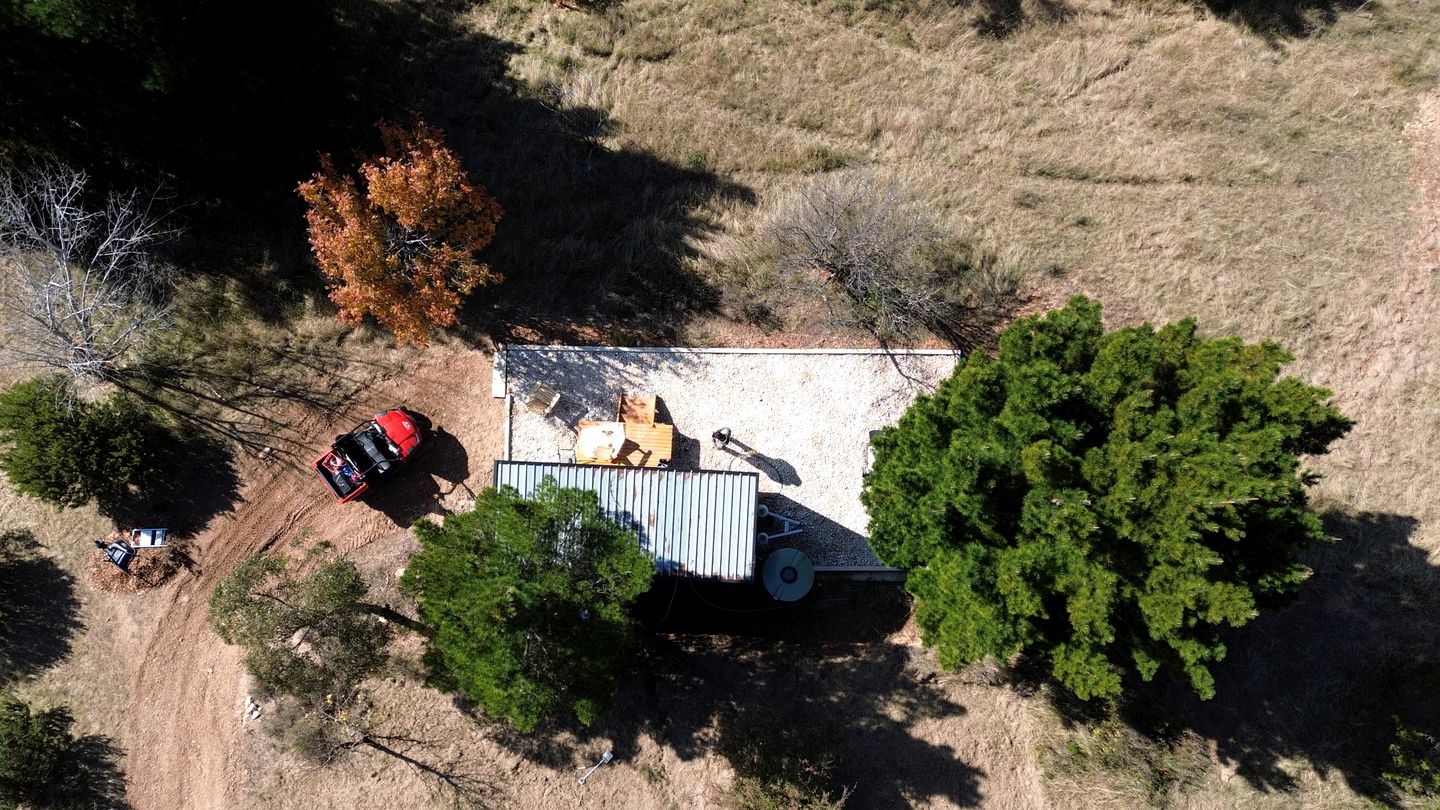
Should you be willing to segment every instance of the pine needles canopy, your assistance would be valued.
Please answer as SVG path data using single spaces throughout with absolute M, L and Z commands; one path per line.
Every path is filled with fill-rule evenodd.
M 1226 655 L 1221 628 L 1245 625 L 1263 609 L 1285 603 L 1310 572 L 1299 560 L 1301 551 L 1328 538 L 1304 491 L 1319 478 L 1301 467 L 1303 456 L 1324 454 L 1352 425 L 1328 400 L 1330 392 L 1279 374 L 1292 357 L 1275 343 L 1201 338 L 1192 318 L 1156 330 L 1147 324 L 1104 332 L 1100 304 L 1078 296 L 1059 311 L 1020 320 L 1003 333 L 997 357 L 976 353 L 931 395 L 920 397 L 898 424 L 875 438 L 876 461 L 862 497 L 870 513 L 870 544 L 885 563 L 911 570 L 907 587 L 917 599 L 916 621 L 945 666 L 954 667 L 992 655 L 1002 663 L 1021 651 L 1045 659 L 1056 679 L 1082 699 L 1115 696 L 1128 670 L 1149 681 L 1163 665 L 1182 677 L 1205 699 L 1215 692 L 1210 665 Z

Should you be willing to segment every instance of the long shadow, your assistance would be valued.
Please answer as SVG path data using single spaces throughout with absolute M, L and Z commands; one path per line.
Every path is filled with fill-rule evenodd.
M 79 614 L 79 601 L 75 594 L 75 579 L 54 561 L 24 544 L 14 544 L 21 546 L 0 549 L 0 686 L 35 674 L 62 661 L 69 655 L 73 639 L 83 627 Z
M 68 748 L 55 780 L 38 806 L 82 810 L 128 810 L 131 806 L 126 797 L 126 777 L 120 765 L 123 753 L 111 738 L 101 735 L 88 735 L 75 739 Z
M 730 438 L 723 450 L 745 462 L 777 484 L 784 486 L 797 486 L 803 482 L 792 464 L 782 459 L 761 453 L 737 439 Z
M 1327 528 L 1339 541 L 1308 556 L 1315 573 L 1294 605 L 1264 616 L 1230 636 L 1228 659 L 1214 669 L 1217 697 L 1205 702 L 1174 682 L 1140 687 L 1126 709 L 1138 729 L 1177 724 L 1216 741 L 1220 761 L 1261 791 L 1286 791 L 1297 785 L 1297 776 L 1282 763 L 1297 759 L 1323 777 L 1338 772 L 1353 790 L 1373 800 L 1392 803 L 1397 798 L 1379 778 L 1394 731 L 1394 716 L 1417 728 L 1440 729 L 1440 569 L 1428 562 L 1426 551 L 1408 542 L 1418 522 L 1409 516 L 1370 513 L 1326 515 Z
M 727 202 L 754 203 L 752 191 L 703 170 L 675 165 L 639 149 L 615 146 L 610 137 L 621 129 L 604 110 L 584 105 L 563 88 L 527 86 L 508 75 L 508 61 L 521 47 L 485 34 L 465 15 L 471 4 L 457 0 L 337 0 L 267 0 L 257 3 L 159 1 L 136 5 L 127 18 L 67 35 L 37 31 L 40 25 L 19 12 L 0 11 L 0 143 L 53 151 L 125 185 L 166 177 L 184 199 L 200 200 L 182 214 L 191 235 L 171 247 L 183 264 L 220 282 L 258 262 L 271 265 L 258 284 L 229 284 L 227 295 L 263 317 L 283 321 L 284 305 L 317 297 L 316 274 L 310 269 L 296 184 L 319 170 L 318 154 L 330 152 L 341 166 L 379 150 L 378 119 L 403 120 L 416 111 L 447 131 L 448 142 L 505 210 L 496 238 L 483 258 L 507 277 L 503 286 L 472 296 L 462 318 L 477 339 L 521 321 L 536 336 L 583 333 L 603 342 L 673 336 L 690 314 L 715 307 L 717 293 L 686 269 L 697 237 L 719 225 L 704 209 Z
M 575 324 L 584 324 L 589 343 L 634 343 L 674 338 L 693 314 L 710 311 L 718 304 L 718 292 L 687 269 L 697 238 L 720 227 L 702 209 L 722 203 L 754 204 L 753 191 L 706 171 L 678 166 L 641 150 L 613 145 L 609 137 L 624 126 L 610 119 L 607 111 L 570 102 L 563 87 L 525 87 L 506 74 L 506 60 L 516 47 L 478 33 L 450 30 L 449 35 L 425 44 L 420 68 L 415 72 L 413 97 L 430 122 L 445 129 L 448 141 L 467 161 L 472 174 L 505 208 L 495 239 L 483 256 L 506 280 L 491 293 L 472 296 L 462 320 L 474 330 L 538 343 L 556 336 L 576 338 Z
M 761 500 L 772 512 L 798 521 L 804 528 L 801 534 L 773 540 L 767 548 L 794 547 L 805 553 L 816 565 L 880 565 L 869 546 L 867 537 L 780 493 L 761 493 Z M 782 526 L 772 518 L 761 520 L 760 531 L 776 533 Z
M 407 43 L 395 40 L 395 32 L 408 18 L 454 11 L 458 3 L 383 3 L 366 0 L 266 0 L 242 4 L 213 0 L 155 0 L 124 5 L 123 12 L 102 3 L 59 16 L 0 10 L 0 109 L 4 110 L 0 138 L 54 152 L 118 180 L 158 174 L 172 178 L 182 193 L 206 201 L 242 202 L 257 214 L 292 195 L 295 182 L 312 171 L 318 151 L 345 151 L 357 146 L 378 117 L 405 110 L 396 75 L 405 63 Z
M 201 532 L 216 516 L 232 511 L 240 501 L 239 489 L 240 481 L 231 449 L 212 436 L 191 432 L 173 437 L 173 443 L 162 453 L 159 465 L 139 490 L 118 500 L 99 503 L 100 511 L 119 525 L 133 527 L 166 527 L 178 538 L 192 537 Z
M 821 575 L 807 597 L 795 603 L 776 602 L 758 582 L 739 584 L 717 583 L 683 579 L 662 579 L 638 602 L 637 611 L 647 629 L 655 633 L 690 636 L 711 635 L 723 638 L 744 638 L 823 645 L 879 643 L 903 626 L 910 614 L 910 598 L 900 584 L 850 581 Z
M 775 707 L 798 725 L 821 727 L 838 724 L 841 737 L 835 782 L 852 790 L 851 807 L 901 807 L 940 798 L 968 807 L 980 803 L 979 780 L 983 772 L 959 759 L 953 747 L 916 738 L 909 729 L 916 723 L 963 715 L 965 711 L 913 660 L 909 648 L 875 642 L 855 645 L 749 639 L 711 639 L 681 636 L 662 642 L 645 663 L 644 674 L 624 687 L 610 716 L 590 728 L 552 727 L 527 736 L 499 731 L 494 738 L 529 758 L 557 768 L 577 765 L 607 741 L 619 760 L 638 752 L 641 733 L 661 741 L 683 760 L 704 756 L 715 748 L 713 729 L 741 707 L 759 704 Z

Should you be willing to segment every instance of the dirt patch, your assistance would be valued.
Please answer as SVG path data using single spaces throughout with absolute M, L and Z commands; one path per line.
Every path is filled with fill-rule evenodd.
M 97 549 L 90 556 L 85 572 L 85 579 L 90 586 L 102 591 L 117 592 L 140 592 L 161 586 L 184 567 L 186 560 L 175 557 L 177 550 L 169 549 L 142 552 L 124 571 L 115 565 L 102 550 Z
M 139 808 L 246 807 L 241 749 L 245 678 L 238 648 L 227 647 L 209 628 L 205 606 L 212 586 L 246 556 L 298 538 L 307 543 L 328 542 L 346 554 L 373 544 L 403 543 L 409 521 L 422 515 L 441 513 L 472 501 L 475 488 L 487 484 L 489 464 L 469 462 L 498 456 L 503 409 L 489 395 L 489 358 L 480 352 L 440 348 L 423 355 L 389 357 L 365 395 L 348 411 L 330 420 L 314 414 L 293 413 L 295 431 L 314 436 L 314 444 L 296 458 L 244 461 L 242 504 L 232 513 L 218 519 L 195 539 L 197 571 L 144 596 L 156 617 L 154 632 L 134 649 L 129 669 L 125 738 L 131 801 Z M 368 502 L 338 505 L 304 464 L 326 446 L 331 437 L 385 407 L 405 404 L 431 419 L 433 446 Z

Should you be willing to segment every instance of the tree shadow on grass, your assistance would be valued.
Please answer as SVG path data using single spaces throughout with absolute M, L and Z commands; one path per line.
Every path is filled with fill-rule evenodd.
M 973 23 L 974 29 L 982 35 L 999 39 L 1010 36 L 1031 21 L 1055 23 L 1074 17 L 1074 11 L 1061 0 L 1034 0 L 1028 4 L 1018 0 L 979 0 L 975 4 L 979 12 Z
M 75 594 L 75 579 L 52 559 L 37 552 L 31 539 L 28 543 L 17 537 L 0 549 L 0 686 L 38 673 L 61 662 L 69 655 L 73 638 L 84 628 L 79 613 L 79 602 Z M 11 536 L 29 533 L 6 533 Z
M 1186 686 L 1170 681 L 1138 686 L 1121 708 L 1128 721 L 1143 733 L 1171 727 L 1188 728 L 1216 743 L 1219 760 L 1261 792 L 1284 792 L 1298 787 L 1298 777 L 1284 762 L 1297 759 L 1323 778 L 1338 773 L 1353 790 L 1370 799 L 1393 804 L 1397 797 L 1379 778 L 1395 728 L 1393 716 L 1417 727 L 1440 728 L 1440 569 L 1430 563 L 1424 550 L 1408 542 L 1418 522 L 1409 516 L 1369 513 L 1354 515 L 1331 513 L 1324 518 L 1337 543 L 1311 552 L 1306 561 L 1315 571 L 1292 606 L 1265 615 L 1231 634 L 1227 659 L 1215 667 L 1216 698 L 1202 702 Z
M 609 746 L 621 762 L 635 757 L 643 734 L 660 741 L 685 761 L 712 753 L 719 741 L 716 736 L 736 713 L 759 703 L 773 707 L 798 727 L 839 726 L 840 741 L 833 787 L 852 789 L 852 807 L 901 807 L 940 798 L 965 807 L 979 804 L 981 771 L 959 759 L 951 746 L 919 739 L 910 730 L 914 724 L 962 715 L 966 711 L 912 663 L 908 648 L 883 643 L 842 648 L 763 641 L 681 637 L 660 646 L 648 659 L 645 675 L 624 687 L 611 714 L 590 728 L 547 728 L 529 736 L 500 731 L 495 738 L 530 759 L 558 768 L 577 767 Z
M 427 44 L 424 64 L 415 74 L 415 97 L 428 120 L 446 130 L 448 143 L 466 158 L 472 174 L 505 208 L 495 239 L 482 257 L 506 277 L 502 286 L 473 296 L 463 315 L 464 324 L 480 332 L 535 343 L 556 335 L 574 338 L 577 323 L 593 342 L 632 344 L 673 339 L 693 314 L 713 311 L 719 300 L 715 288 L 687 268 L 697 254 L 694 242 L 720 227 L 717 207 L 754 204 L 754 192 L 705 170 L 679 166 L 639 149 L 613 146 L 608 139 L 618 128 L 606 111 L 571 102 L 564 87 L 525 87 L 506 74 L 506 61 L 516 46 L 481 35 L 452 28 L 447 36 Z
M 161 463 L 142 487 L 120 499 L 99 504 L 101 512 L 122 527 L 165 527 L 177 538 L 189 538 L 201 533 L 214 517 L 233 511 L 240 500 L 240 481 L 231 449 L 212 437 L 193 432 L 187 432 L 168 437 L 169 444 L 162 454 Z
M 87 735 L 74 740 L 67 750 L 54 783 L 42 798 L 37 807 L 66 808 L 70 810 L 128 810 L 131 806 L 126 798 L 126 778 L 119 764 L 124 752 L 109 738 L 102 735 Z
M 303 209 L 294 187 L 319 169 L 318 154 L 330 153 L 341 167 L 380 150 L 377 120 L 404 120 L 416 111 L 447 131 L 447 141 L 505 210 L 495 241 L 482 257 L 507 278 L 502 286 L 472 296 L 462 318 L 477 340 L 520 321 L 535 335 L 586 334 L 606 340 L 654 340 L 679 333 L 689 315 L 714 308 L 718 296 L 706 281 L 687 271 L 695 240 L 719 226 L 719 206 L 754 203 L 753 192 L 701 168 L 679 166 L 639 149 L 614 146 L 611 138 L 619 129 L 605 110 L 584 103 L 565 87 L 526 87 L 508 75 L 508 62 L 522 47 L 487 35 L 466 15 L 472 4 L 451 0 L 341 0 L 331 3 L 301 2 L 239 5 L 205 1 L 177 15 L 170 1 L 137 11 L 135 25 L 154 36 L 141 47 L 100 36 L 84 41 L 31 36 L 0 61 L 0 71 L 44 68 L 37 83 L 0 100 L 7 115 L 0 137 L 48 146 L 127 184 L 159 174 L 174 178 L 181 193 L 207 201 L 185 211 L 190 237 L 172 246 L 178 260 L 223 289 L 221 297 L 273 322 L 287 309 L 274 302 L 302 303 L 320 293 L 305 243 Z M 151 92 L 139 92 L 153 63 L 163 63 L 165 80 Z M 269 268 L 244 285 L 226 281 L 262 263 Z M 14 39 L 0 29 L 0 47 Z
M 1369 4 L 1369 0 L 1194 0 L 1195 5 L 1205 8 L 1217 16 L 1255 33 L 1274 46 L 1284 39 L 1304 38 L 1321 33 L 1338 22 L 1341 14 L 1354 11 Z
M 834 726 L 840 738 L 833 788 L 853 790 L 850 807 L 902 807 L 941 798 L 965 807 L 979 804 L 981 771 L 961 760 L 951 746 L 918 738 L 912 731 L 913 725 L 963 715 L 966 709 L 954 701 L 939 682 L 927 655 L 881 641 L 905 622 L 909 602 L 898 585 L 822 581 L 805 604 L 779 606 L 755 584 L 727 586 L 663 579 L 638 609 L 664 634 L 618 695 L 613 711 L 589 728 L 561 722 L 524 735 L 502 729 L 491 732 L 499 742 L 531 759 L 559 769 L 590 763 L 609 745 L 621 762 L 636 756 L 642 734 L 659 741 L 685 761 L 713 753 L 723 732 L 738 713 L 758 704 L 770 706 L 795 725 L 814 728 Z

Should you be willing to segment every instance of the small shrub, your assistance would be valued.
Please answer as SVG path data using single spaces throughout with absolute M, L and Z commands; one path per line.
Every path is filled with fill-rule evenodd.
M 941 332 L 956 329 L 963 314 L 980 319 L 969 285 L 984 259 L 970 244 L 949 234 L 933 211 L 919 204 L 897 183 L 866 171 L 825 173 L 806 184 L 780 203 L 762 232 L 782 279 L 793 288 L 814 290 L 825 300 L 836 323 L 847 328 L 865 328 L 883 339 L 912 337 L 924 329 Z
M 1118 718 L 1112 711 L 1095 723 L 1081 725 L 1065 739 L 1042 752 L 1042 764 L 1051 780 L 1069 780 L 1092 790 L 1098 781 L 1139 804 L 1155 807 L 1171 807 L 1205 783 L 1212 766 L 1204 740 L 1192 732 L 1185 731 L 1175 735 L 1149 735 L 1141 733 Z
M 132 487 L 143 484 L 156 465 L 165 436 L 157 423 L 121 393 L 97 404 L 70 400 L 66 384 L 57 378 L 40 378 L 13 386 L 0 395 L 0 441 L 10 446 L 0 454 L 0 468 L 20 493 L 63 507 L 77 507 L 96 499 L 103 507 L 127 497 Z
M 1440 740 L 1434 735 L 1406 725 L 1397 717 L 1395 739 L 1389 748 L 1390 763 L 1382 773 L 1382 778 L 1399 791 L 1417 796 L 1429 797 L 1440 796 Z
M 290 695 L 306 703 L 345 706 L 355 695 L 361 682 L 385 664 L 391 625 L 380 622 L 363 600 L 368 590 L 352 560 L 340 559 L 324 563 L 302 578 L 277 556 L 254 555 L 241 562 L 213 591 L 209 601 L 210 623 L 223 641 L 246 648 L 245 664 L 260 689 Z
M 804 172 L 810 174 L 836 171 L 843 168 L 849 163 L 849 159 L 845 154 L 823 145 L 816 145 L 805 148 L 801 153 L 799 160 L 800 169 Z

